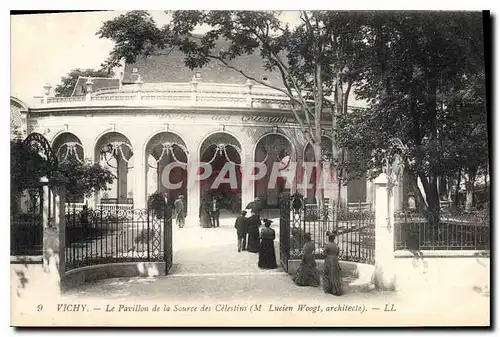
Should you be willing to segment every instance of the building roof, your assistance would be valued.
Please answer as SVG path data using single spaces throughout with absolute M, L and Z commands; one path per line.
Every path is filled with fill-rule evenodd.
M 131 64 L 126 63 L 122 83 L 127 84 L 135 82 L 139 74 L 145 83 L 174 82 L 189 82 L 195 72 L 200 72 L 202 82 L 215 83 L 238 84 L 245 84 L 246 78 L 236 71 L 226 67 L 218 62 L 212 61 L 203 68 L 192 70 L 185 66 L 184 59 L 184 54 L 178 50 L 174 50 L 167 55 L 157 55 L 138 58 L 135 63 Z M 275 71 L 271 72 L 265 69 L 260 55 L 256 53 L 253 54 L 240 56 L 229 63 L 254 78 L 261 80 L 267 80 L 272 85 L 282 86 L 282 82 L 280 74 Z M 225 44 L 221 41 L 218 47 L 223 48 Z
M 188 83 L 196 72 L 200 73 L 202 82 L 209 83 L 232 84 L 245 84 L 246 78 L 236 71 L 214 61 L 202 68 L 191 70 L 184 64 L 184 54 L 176 49 L 164 55 L 153 55 L 145 57 L 138 57 L 135 63 L 125 63 L 123 73 L 122 83 L 127 87 L 135 82 L 139 75 L 144 83 L 144 89 L 149 88 L 161 89 L 161 83 Z M 269 71 L 264 68 L 262 58 L 258 52 L 248 55 L 244 55 L 234 59 L 229 63 L 234 67 L 257 79 L 263 80 L 267 80 L 268 83 L 278 87 L 283 87 L 281 75 L 276 71 Z M 353 93 L 350 94 L 348 105 L 354 107 L 366 106 L 366 102 L 361 101 L 356 99 Z M 230 45 L 224 41 L 219 41 L 215 50 L 226 48 Z
M 120 79 L 116 78 L 91 77 L 93 83 L 92 90 L 95 91 L 99 89 L 108 88 L 118 88 L 120 85 Z M 85 84 L 89 78 L 80 76 L 76 83 L 73 91 L 72 96 L 84 96 L 86 93 L 86 86 Z

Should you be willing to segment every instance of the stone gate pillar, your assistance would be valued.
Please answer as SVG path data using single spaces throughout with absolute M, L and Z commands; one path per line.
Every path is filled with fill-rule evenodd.
M 97 163 L 99 162 L 95 160 L 95 149 L 90 141 L 83 140 L 85 145 L 84 148 L 84 155 L 85 159 L 84 160 L 92 163 Z M 97 205 L 98 193 L 100 192 L 92 193 L 91 197 L 86 198 L 84 202 L 86 202 L 89 208 L 96 209 Z
M 394 264 L 395 260 L 394 255 L 394 195 L 388 190 L 389 184 L 388 179 L 386 174 L 382 174 L 374 180 L 375 192 L 375 268 L 374 283 L 377 288 L 383 290 L 395 290 L 396 278 Z
M 44 286 L 46 290 L 52 293 L 60 293 L 60 284 L 65 272 L 65 191 L 63 187 L 55 187 L 49 188 L 49 182 L 47 178 L 42 178 L 41 181 L 43 185 L 43 193 L 42 197 L 43 203 L 42 223 L 43 229 L 43 268 L 48 278 L 45 282 Z

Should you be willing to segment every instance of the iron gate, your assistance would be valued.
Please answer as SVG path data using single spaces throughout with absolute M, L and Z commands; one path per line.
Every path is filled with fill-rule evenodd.
M 164 241 L 165 245 L 164 252 L 164 259 L 166 264 L 165 267 L 165 274 L 168 274 L 173 263 L 173 248 L 172 241 L 173 237 L 172 232 L 172 222 L 173 214 L 172 209 L 167 207 L 165 211 L 164 222 Z
M 280 245 L 280 262 L 285 271 L 288 271 L 288 263 L 290 252 L 290 202 L 288 198 L 283 198 L 280 202 L 280 241 L 279 239 Z
M 302 255 L 302 248 L 305 243 L 304 235 L 309 233 L 315 245 L 314 256 L 319 259 L 323 258 L 322 251 L 324 246 L 327 242 L 327 232 L 337 231 L 337 236 L 335 241 L 339 247 L 340 251 L 339 260 L 372 264 L 375 264 L 375 219 L 371 205 L 364 203 L 351 204 L 340 207 L 325 205 L 321 210 L 317 204 L 306 204 L 300 195 L 295 195 L 281 200 L 280 217 L 280 258 L 282 266 L 287 269 L 289 259 L 300 259 Z
M 45 175 L 45 181 L 41 180 L 37 186 L 26 187 L 19 199 L 13 201 L 18 205 L 11 205 L 10 223 L 11 255 L 43 255 L 43 240 L 44 222 L 49 228 L 53 225 L 55 210 L 55 199 L 52 190 L 53 186 L 49 184 L 49 178 L 57 169 L 59 164 L 56 156 L 46 138 L 40 133 L 32 132 L 22 141 L 22 150 L 27 154 L 37 155 L 40 160 L 24 162 L 25 167 L 23 173 L 29 175 L 36 171 L 38 175 Z M 20 202 L 25 202 L 27 207 L 27 211 L 23 211 Z
M 85 208 L 81 210 L 69 209 L 66 215 L 66 230 L 65 234 L 66 244 L 65 258 L 66 262 L 66 270 L 69 270 L 86 266 L 109 263 L 130 262 L 165 262 L 165 270 L 167 275 L 172 265 L 172 212 L 170 208 L 159 209 L 105 209 L 89 210 Z

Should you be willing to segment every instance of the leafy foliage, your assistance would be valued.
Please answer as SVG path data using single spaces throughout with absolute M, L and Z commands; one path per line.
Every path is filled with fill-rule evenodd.
M 488 148 L 485 96 L 484 52 L 481 13 L 460 12 L 365 12 L 301 11 L 298 24 L 291 26 L 280 20 L 280 12 L 265 11 L 173 11 L 170 24 L 159 28 L 147 11 L 133 11 L 105 23 L 97 34 L 116 43 L 107 63 L 114 64 L 123 58 L 132 63 L 139 57 L 177 49 L 185 54 L 185 65 L 192 69 L 203 67 L 216 62 L 239 73 L 248 79 L 281 92 L 291 100 L 293 113 L 307 140 L 312 143 L 317 162 L 321 152 L 321 128 L 330 115 L 334 127 L 332 151 L 339 181 L 345 183 L 370 171 L 372 177 L 379 174 L 390 153 L 398 152 L 402 158 L 412 186 L 420 204 L 425 202 L 429 211 L 438 219 L 439 204 L 438 177 L 459 179 L 465 172 L 471 181 L 480 172 L 487 172 Z M 282 85 L 272 85 L 235 66 L 233 61 L 239 56 L 259 53 L 266 69 L 280 74 Z M 348 109 L 348 99 L 351 94 L 369 103 L 365 109 Z M 425 201 L 417 187 L 417 177 L 422 183 L 426 196 Z M 401 140 L 403 148 L 395 148 L 390 145 L 393 138 Z M 197 27 L 207 27 L 208 31 L 202 36 L 195 34 Z M 227 42 L 223 50 L 219 41 Z
M 366 68 L 361 75 L 362 80 L 356 91 L 357 96 L 371 101 L 369 107 L 340 118 L 337 137 L 338 145 L 347 149 L 353 156 L 348 164 L 351 172 L 364 172 L 368 169 L 373 169 L 373 175 L 379 174 L 389 150 L 390 138 L 399 138 L 404 145 L 404 149 L 397 149 L 403 156 L 406 171 L 421 180 L 426 196 L 427 205 L 434 214 L 439 210 L 439 197 L 437 187 L 437 177 L 449 176 L 461 169 L 475 171 L 488 162 L 487 119 L 485 100 L 484 58 L 481 14 L 463 13 L 403 13 L 386 14 L 384 19 L 375 15 L 366 23 L 368 31 L 363 56 Z
M 77 161 L 76 159 L 73 159 L 59 164 L 58 172 L 54 176 L 56 182 L 66 186 L 66 198 L 70 201 L 75 201 L 85 197 L 89 197 L 99 191 L 104 191 L 108 190 L 108 185 L 113 183 L 115 176 L 110 170 L 97 163 L 93 163 L 86 162 L 82 163 Z
M 180 50 L 185 56 L 185 65 L 191 69 L 205 67 L 214 62 L 233 70 L 249 80 L 281 92 L 290 99 L 292 112 L 307 140 L 312 144 L 315 154 L 317 170 L 316 180 L 320 181 L 321 163 L 322 123 L 325 118 L 325 107 L 340 114 L 347 109 L 347 97 L 356 72 L 352 72 L 354 56 L 357 51 L 356 44 L 363 39 L 359 27 L 361 14 L 348 12 L 300 12 L 300 23 L 293 27 L 280 21 L 281 12 L 269 11 L 178 11 L 170 12 L 172 22 L 160 28 L 146 11 L 132 11 L 105 23 L 98 33 L 100 37 L 112 39 L 116 43 L 107 62 L 114 65 L 123 58 L 128 62 L 134 62 L 138 57 L 159 54 L 166 50 L 165 55 L 174 49 Z M 279 73 L 281 85 L 272 84 L 257 77 L 233 62 L 238 56 L 260 54 L 265 70 Z M 202 37 L 194 32 L 199 27 L 208 27 L 208 31 Z M 350 82 L 344 94 L 343 81 Z M 335 105 L 331 98 L 331 94 L 336 94 Z M 318 195 L 318 200 L 323 200 L 322 195 Z M 322 193 L 322 189 L 317 189 L 317 193 Z M 224 48 L 220 47 L 223 40 Z
M 50 170 L 45 158 L 42 157 L 35 148 L 26 146 L 22 139 L 15 139 L 10 141 L 11 161 L 10 160 L 11 165 L 10 169 L 11 173 L 11 195 L 14 197 L 18 197 L 25 189 L 34 190 L 38 188 L 40 180 L 40 178 L 50 176 Z
M 69 201 L 77 200 L 83 197 L 89 197 L 95 192 L 108 189 L 107 185 L 113 183 L 115 177 L 112 172 L 98 164 L 85 163 L 81 163 L 74 159 L 64 163 L 60 163 L 56 172 L 51 170 L 45 158 L 41 155 L 36 147 L 29 147 L 21 140 L 11 140 L 11 197 L 16 201 L 25 190 L 31 191 L 35 191 L 39 188 L 41 177 L 47 177 L 55 185 L 63 185 L 66 189 L 66 196 Z

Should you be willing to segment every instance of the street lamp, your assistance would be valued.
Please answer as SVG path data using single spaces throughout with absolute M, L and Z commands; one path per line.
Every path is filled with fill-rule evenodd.
M 402 177 L 404 166 L 403 156 L 407 150 L 407 148 L 399 138 L 392 138 L 389 140 L 390 146 L 389 150 L 384 159 L 384 166 L 383 170 L 387 177 L 387 217 L 387 226 L 390 230 L 392 228 L 393 216 L 392 216 L 394 205 L 393 195 L 394 191 L 393 190 L 394 186 L 398 185 Z
M 384 170 L 387 176 L 388 180 L 388 188 L 392 188 L 398 184 L 402 178 L 403 168 L 404 170 L 404 164 L 402 155 L 407 151 L 407 146 L 398 138 L 392 138 L 389 140 L 390 148 L 384 160 L 385 167 Z M 399 153 L 393 150 L 397 150 L 401 153 Z

